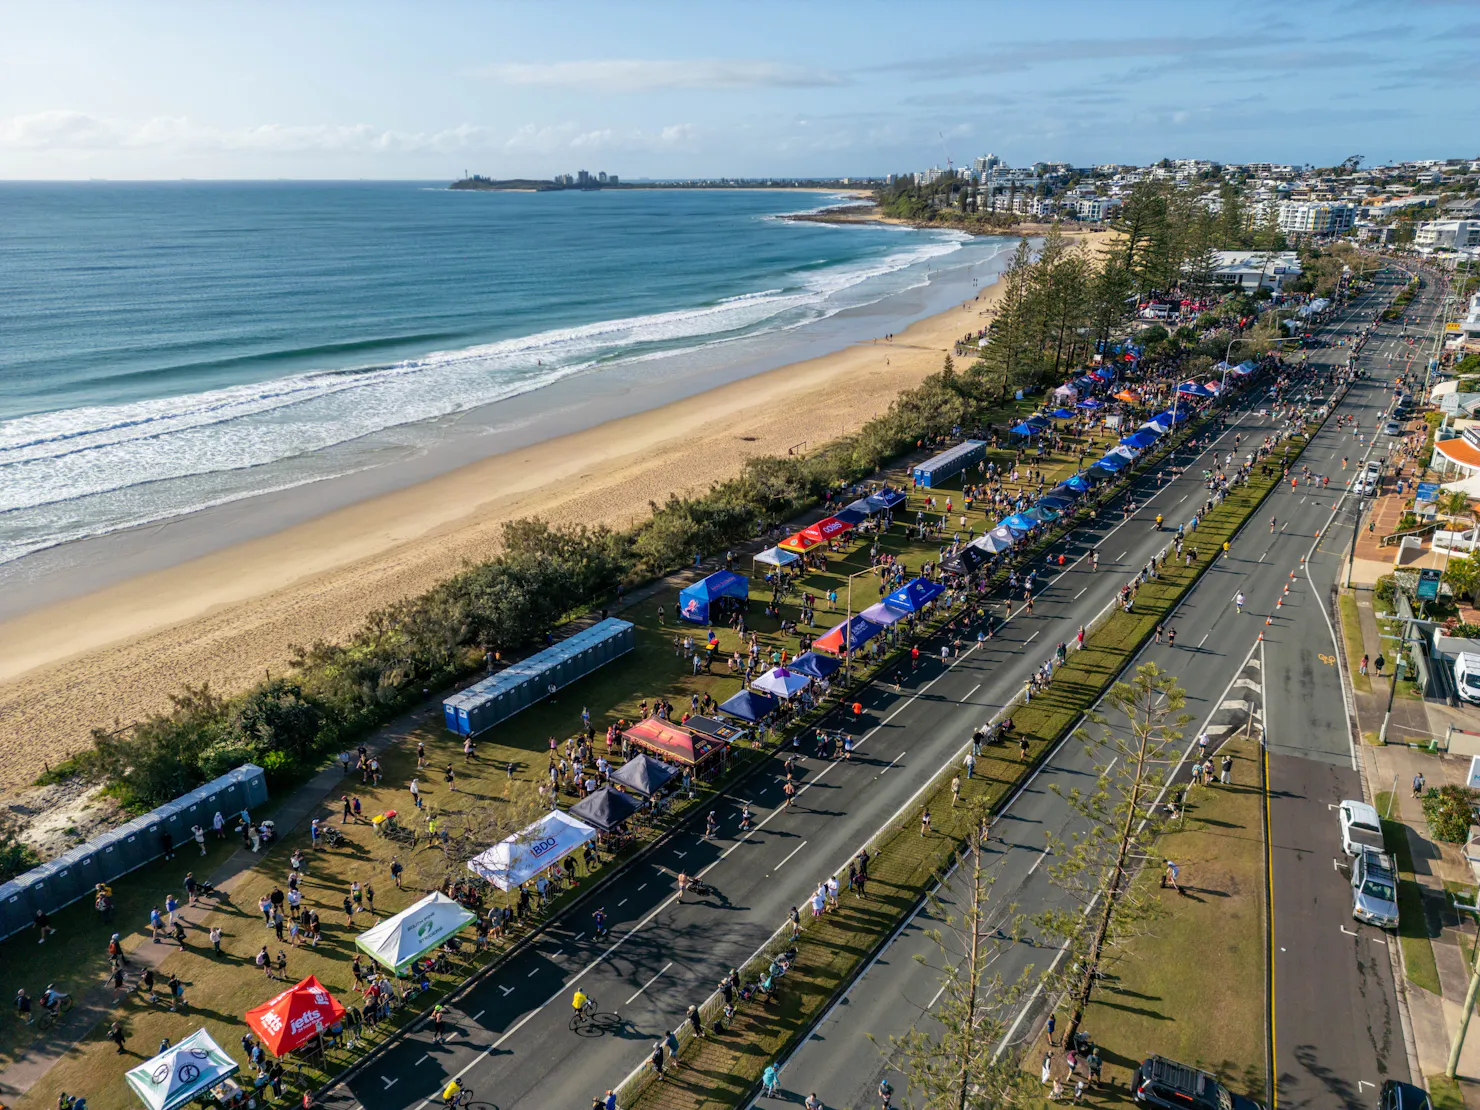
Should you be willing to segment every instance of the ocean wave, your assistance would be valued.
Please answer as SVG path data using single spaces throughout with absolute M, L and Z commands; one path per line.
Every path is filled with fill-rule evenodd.
M 387 363 L 309 372 L 192 394 L 29 415 L 0 423 L 0 524 L 13 524 L 12 544 L 0 544 L 0 562 L 57 542 L 156 520 L 219 502 L 202 489 L 196 503 L 172 493 L 168 513 L 151 494 L 169 483 L 271 466 L 405 425 L 431 421 L 537 390 L 569 377 L 618 365 L 674 356 L 769 331 L 788 330 L 898 291 L 898 286 L 851 292 L 880 277 L 926 264 L 958 250 L 969 237 L 934 232 L 882 255 L 845 264 L 792 270 L 780 285 L 674 311 L 594 322 Z M 66 526 L 57 506 L 88 499 L 100 513 L 78 511 Z M 282 476 L 264 473 L 258 491 L 281 487 Z

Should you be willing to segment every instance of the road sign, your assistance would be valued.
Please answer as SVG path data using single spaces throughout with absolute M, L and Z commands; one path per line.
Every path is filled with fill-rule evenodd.
M 1441 573 L 1438 569 L 1421 569 L 1419 573 L 1419 577 L 1415 593 L 1415 597 L 1419 600 L 1434 600 L 1438 598 Z
M 1439 484 L 1431 482 L 1420 482 L 1416 488 L 1416 501 L 1423 502 L 1434 502 L 1437 497 L 1437 493 L 1439 489 Z

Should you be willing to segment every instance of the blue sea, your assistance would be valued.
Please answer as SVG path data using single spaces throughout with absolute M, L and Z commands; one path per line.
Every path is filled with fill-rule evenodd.
M 422 450 L 453 417 L 585 375 L 593 382 L 614 371 L 661 376 L 687 361 L 739 358 L 762 337 L 801 336 L 838 314 L 856 313 L 1006 251 L 1003 241 L 872 226 L 834 226 L 777 219 L 782 214 L 840 202 L 824 195 L 752 191 L 648 191 L 473 194 L 417 183 L 178 183 L 0 184 L 0 562 L 63 543 L 378 465 L 390 456 L 346 446 L 388 441 Z

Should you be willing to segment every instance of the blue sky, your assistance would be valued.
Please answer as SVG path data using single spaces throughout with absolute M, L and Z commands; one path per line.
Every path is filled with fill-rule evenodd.
M 0 178 L 452 178 L 466 169 L 500 177 L 603 170 L 631 176 L 874 175 L 995 152 L 1009 161 L 1140 162 L 1164 156 L 1328 164 L 1357 153 L 1371 161 L 1480 154 L 1480 0 L 1088 2 L 969 0 L 945 3 L 798 0 L 788 3 L 376 3 L 74 3 L 64 0 L 8 3 L 0 46 Z

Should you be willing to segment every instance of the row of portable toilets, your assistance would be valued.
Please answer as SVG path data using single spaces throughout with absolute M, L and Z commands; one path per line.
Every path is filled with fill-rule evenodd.
M 97 882 L 107 883 L 164 855 L 164 834 L 168 832 L 176 849 L 185 848 L 191 856 L 198 853 L 192 842 L 194 825 L 210 831 L 217 811 L 227 820 L 228 833 L 238 827 L 240 812 L 262 805 L 269 795 L 262 768 L 249 763 L 115 829 L 106 832 L 52 860 L 0 885 L 0 940 L 33 924 L 37 910 L 50 914 L 78 900 L 93 897 Z M 183 864 L 180 878 L 191 865 Z
M 629 651 L 635 646 L 635 626 L 630 622 L 616 618 L 607 618 L 456 693 L 444 701 L 444 723 L 450 731 L 463 736 L 476 735 L 549 696 L 552 688 L 557 690 L 587 675 Z

